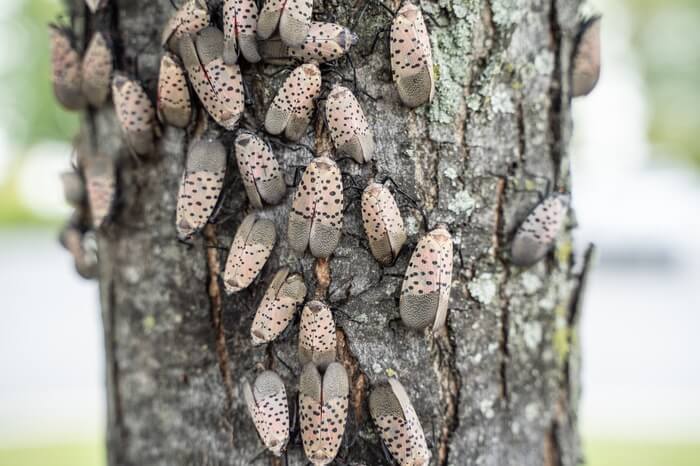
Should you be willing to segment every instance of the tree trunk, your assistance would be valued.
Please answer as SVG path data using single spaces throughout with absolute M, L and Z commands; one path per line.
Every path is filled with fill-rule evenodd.
M 351 411 L 339 464 L 368 465 L 387 464 L 367 408 L 368 390 L 389 368 L 396 372 L 408 391 L 424 427 L 436 465 L 575 465 L 582 459 L 577 431 L 579 367 L 576 321 L 582 274 L 575 273 L 570 230 L 561 236 L 553 253 L 529 270 L 509 266 L 509 245 L 514 229 L 549 189 L 570 190 L 568 146 L 571 129 L 569 76 L 573 39 L 579 23 L 578 0 L 422 0 L 440 78 L 433 104 L 413 111 L 401 105 L 391 78 L 386 35 L 381 35 L 372 54 L 372 42 L 392 21 L 375 0 L 315 0 L 314 15 L 349 26 L 361 37 L 351 53 L 354 71 L 344 59 L 323 77 L 330 81 L 357 76 L 358 97 L 373 128 L 377 145 L 374 161 L 361 167 L 348 159 L 338 163 L 362 187 L 372 178 L 390 176 L 407 197 L 397 195 L 410 237 L 395 266 L 383 269 L 371 256 L 362 227 L 357 192 L 347 188 L 342 242 L 330 260 L 331 282 L 327 300 L 336 313 L 339 358 L 351 374 Z M 156 158 L 138 161 L 129 156 L 111 105 L 85 115 L 85 129 L 96 137 L 100 149 L 119 160 L 119 201 L 111 222 L 99 233 L 100 283 L 107 360 L 108 412 L 108 453 L 110 465 L 248 465 L 263 450 L 241 397 L 241 383 L 263 368 L 272 368 L 284 379 L 290 399 L 295 399 L 300 366 L 297 359 L 297 322 L 274 344 L 254 349 L 249 334 L 252 317 L 270 279 L 279 266 L 288 265 L 304 274 L 311 296 L 316 284 L 312 257 L 297 258 L 286 245 L 286 227 L 292 187 L 283 205 L 264 211 L 277 224 L 278 240 L 273 256 L 254 285 L 235 296 L 226 296 L 219 280 L 227 253 L 217 247 L 230 245 L 234 232 L 249 209 L 232 153 L 229 158 L 224 211 L 232 213 L 226 221 L 211 225 L 189 246 L 176 241 L 175 204 L 190 132 L 165 127 Z M 399 321 L 398 298 L 402 277 L 415 244 L 425 231 L 422 218 L 407 196 L 424 205 L 430 227 L 447 222 L 455 243 L 454 279 L 447 327 L 435 337 L 407 330 Z M 75 26 L 85 40 L 94 29 L 109 29 L 115 43 L 116 67 L 137 76 L 155 98 L 162 26 L 174 11 L 169 0 L 111 0 L 108 9 L 95 16 L 86 15 L 82 0 L 72 0 Z M 245 64 L 242 71 L 254 101 L 247 119 L 258 127 L 285 73 L 267 78 L 277 67 Z M 305 166 L 314 155 L 302 146 L 272 146 L 292 185 L 296 166 Z M 289 464 L 305 465 L 299 441 L 289 446 Z M 232 133 L 220 133 L 230 148 Z M 384 0 L 391 9 L 398 9 L 398 1 Z M 222 0 L 208 0 L 214 12 Z M 313 133 L 302 141 L 313 148 Z

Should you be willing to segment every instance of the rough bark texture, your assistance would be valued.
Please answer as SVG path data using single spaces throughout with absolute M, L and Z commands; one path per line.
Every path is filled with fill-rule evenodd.
M 405 197 L 397 195 L 409 230 L 409 241 L 395 265 L 383 270 L 371 256 L 361 223 L 357 191 L 345 192 L 347 210 L 341 244 L 330 261 L 331 279 L 328 295 L 338 326 L 338 356 L 352 376 L 352 409 L 339 464 L 385 465 L 378 438 L 367 411 L 368 390 L 389 368 L 397 373 L 412 397 L 438 465 L 574 465 L 582 458 L 576 429 L 579 371 L 576 326 L 580 279 L 575 270 L 570 233 L 563 234 L 553 253 L 529 271 L 509 266 L 508 247 L 514 229 L 548 189 L 570 190 L 567 147 L 570 137 L 569 67 L 579 8 L 578 0 L 422 0 L 440 76 L 433 105 L 414 111 L 400 105 L 391 79 L 386 36 L 381 36 L 373 54 L 367 57 L 376 34 L 392 20 L 373 0 L 315 0 L 315 15 L 347 25 L 358 33 L 361 41 L 352 51 L 359 97 L 374 130 L 377 144 L 376 161 L 363 167 L 344 159 L 339 166 L 362 187 L 372 178 L 390 176 L 401 190 L 424 205 L 430 227 L 441 221 L 449 224 L 456 246 L 454 280 L 447 328 L 435 338 L 408 330 L 399 321 L 398 296 L 404 270 L 415 244 L 424 231 L 422 216 Z M 85 116 L 86 129 L 96 135 L 100 149 L 119 159 L 119 203 L 110 224 L 100 234 L 101 290 L 108 372 L 108 452 L 110 465 L 249 465 L 262 449 L 244 405 L 239 387 L 262 367 L 274 368 L 285 381 L 292 399 L 300 370 L 296 355 L 297 322 L 274 345 L 252 348 L 249 332 L 253 314 L 274 271 L 283 264 L 304 273 L 311 296 L 317 285 L 312 258 L 297 259 L 286 246 L 287 211 L 291 198 L 264 213 L 277 223 L 279 240 L 272 258 L 254 285 L 233 297 L 223 296 L 220 277 L 228 246 L 248 207 L 233 156 L 229 161 L 223 222 L 211 226 L 190 246 L 177 242 L 174 221 L 177 190 L 189 137 L 187 131 L 165 128 L 156 159 L 137 162 L 127 154 L 111 105 Z M 137 75 L 155 97 L 160 31 L 173 9 L 168 0 L 111 0 L 109 10 L 84 22 L 83 0 L 73 0 L 76 30 L 86 35 L 96 28 L 109 29 L 116 43 L 117 67 Z M 278 67 L 244 65 L 244 77 L 254 100 L 246 119 L 257 128 L 285 73 L 263 78 Z M 306 165 L 313 156 L 305 147 L 273 145 L 292 185 L 295 167 Z M 338 81 L 340 72 L 352 86 L 353 69 L 343 60 L 333 72 L 325 66 L 327 81 Z M 289 447 L 289 464 L 305 464 L 299 441 Z M 312 131 L 302 142 L 314 147 Z M 398 2 L 386 0 L 387 7 L 398 9 Z M 229 146 L 234 135 L 221 133 Z M 257 462 L 272 461 L 264 453 Z M 208 1 L 215 10 L 220 0 Z

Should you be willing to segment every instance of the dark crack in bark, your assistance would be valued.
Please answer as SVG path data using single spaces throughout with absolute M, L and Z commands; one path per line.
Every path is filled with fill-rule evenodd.
M 336 332 L 337 345 L 336 349 L 337 360 L 343 364 L 347 372 L 350 381 L 351 405 L 355 419 L 356 425 L 361 426 L 364 420 L 364 405 L 367 398 L 367 393 L 369 385 L 369 379 L 360 366 L 358 359 L 355 357 L 350 348 L 347 335 L 343 329 L 337 327 Z
M 449 323 L 435 335 L 432 345 L 433 365 L 440 387 L 440 395 L 442 410 L 442 422 L 436 447 L 437 453 L 437 464 L 443 466 L 448 465 L 450 449 L 450 440 L 459 425 L 459 415 L 460 391 L 462 384 L 460 373 L 456 366 L 456 350 L 455 345 L 451 337 Z

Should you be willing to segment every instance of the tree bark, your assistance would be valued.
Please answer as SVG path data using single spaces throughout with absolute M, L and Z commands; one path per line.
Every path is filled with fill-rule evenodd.
M 433 104 L 413 111 L 401 105 L 391 78 L 386 35 L 382 35 L 370 55 L 374 39 L 392 20 L 374 0 L 315 0 L 314 15 L 352 27 L 361 39 L 351 52 L 354 71 L 344 59 L 323 77 L 328 81 L 357 76 L 358 97 L 374 130 L 377 146 L 374 162 L 361 166 L 345 159 L 338 164 L 360 186 L 389 175 L 401 190 L 424 206 L 431 229 L 439 222 L 447 223 L 455 241 L 455 268 L 447 328 L 434 337 L 408 330 L 399 321 L 398 298 L 402 277 L 415 244 L 425 231 L 420 212 L 403 195 L 397 195 L 410 237 L 395 265 L 384 269 L 371 257 L 362 226 L 357 192 L 347 188 L 342 242 L 330 260 L 331 280 L 327 300 L 336 313 L 339 358 L 352 376 L 351 411 L 339 464 L 368 465 L 387 464 L 367 408 L 368 390 L 390 369 L 396 372 L 410 395 L 425 430 L 436 465 L 575 465 L 582 459 L 577 427 L 579 360 L 576 320 L 582 280 L 572 253 L 573 215 L 552 254 L 528 270 L 509 266 L 509 246 L 513 231 L 549 189 L 570 190 L 568 145 L 571 129 L 569 78 L 573 40 L 579 21 L 577 0 L 422 0 L 440 78 Z M 190 246 L 177 242 L 174 219 L 177 192 L 190 133 L 165 127 L 155 160 L 136 161 L 129 156 L 111 105 L 85 115 L 84 126 L 103 150 L 119 161 L 119 200 L 111 223 L 99 233 L 100 284 L 107 364 L 109 465 L 248 465 L 263 450 L 241 397 L 241 381 L 253 379 L 259 368 L 272 368 L 284 379 L 290 400 L 295 399 L 298 374 L 296 322 L 276 343 L 254 349 L 249 334 L 253 314 L 274 272 L 284 264 L 304 273 L 310 297 L 317 285 L 313 259 L 295 257 L 285 239 L 292 187 L 283 205 L 264 210 L 277 225 L 278 239 L 273 255 L 254 285 L 235 296 L 224 296 L 220 280 L 225 257 L 236 228 L 249 209 L 232 153 L 229 159 L 224 210 L 232 215 L 225 221 L 211 225 Z M 82 0 L 71 0 L 75 26 L 85 41 L 94 29 L 108 29 L 115 43 L 116 67 L 137 76 L 155 98 L 162 26 L 174 11 L 169 0 L 110 0 L 110 8 L 94 17 L 86 13 Z M 248 107 L 247 120 L 257 128 L 285 74 L 265 78 L 277 67 L 245 64 L 242 71 L 255 104 Z M 275 152 L 292 185 L 296 166 L 305 166 L 314 155 L 302 146 L 274 144 Z M 300 441 L 289 445 L 289 465 L 305 464 Z M 234 134 L 220 132 L 229 148 Z M 314 147 L 313 131 L 301 142 Z M 399 1 L 385 0 L 386 5 L 397 10 Z M 214 12 L 221 0 L 208 0 Z

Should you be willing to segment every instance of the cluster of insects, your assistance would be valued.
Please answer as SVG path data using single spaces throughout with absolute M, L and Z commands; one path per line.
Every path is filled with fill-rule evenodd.
M 283 202 L 287 189 L 282 169 L 264 135 L 239 127 L 247 103 L 239 62 L 296 63 L 268 107 L 263 124 L 266 133 L 297 142 L 305 134 L 316 112 L 323 116 L 335 153 L 363 164 L 371 161 L 375 147 L 374 136 L 361 104 L 351 90 L 337 83 L 326 93 L 324 107 L 317 109 L 324 77 L 318 65 L 345 56 L 359 38 L 343 25 L 312 21 L 312 0 L 267 0 L 259 10 L 255 0 L 223 0 L 221 30 L 212 24 L 212 14 L 205 0 L 188 0 L 171 16 L 162 33 L 162 56 L 155 105 L 138 79 L 115 70 L 108 38 L 96 31 L 82 56 L 75 47 L 70 30 L 52 26 L 51 36 L 54 91 L 59 103 L 71 110 L 103 106 L 111 95 L 126 144 L 136 156 L 147 157 L 155 153 L 160 124 L 188 128 L 199 105 L 224 130 L 237 131 L 233 148 L 246 195 L 253 210 L 239 225 L 229 251 L 222 277 L 225 291 L 231 295 L 252 286 L 272 253 L 277 239 L 276 224 L 259 213 L 263 208 Z M 302 306 L 298 355 L 303 367 L 298 386 L 298 404 L 302 443 L 308 459 L 317 466 L 334 461 L 344 435 L 351 385 L 345 366 L 336 360 L 336 327 L 331 309 L 320 297 L 306 302 L 307 290 L 303 277 L 285 267 L 275 273 L 255 314 L 250 332 L 253 345 L 264 345 L 280 337 Z M 292 252 L 325 260 L 332 256 L 342 236 L 344 204 L 342 175 L 329 150 L 309 162 L 293 195 L 287 226 L 287 241 Z M 66 198 L 77 212 L 62 234 L 62 241 L 73 255 L 81 276 L 97 276 L 97 252 L 93 235 L 111 216 L 117 187 L 114 161 L 78 144 L 75 169 L 63 177 Z M 402 322 L 410 328 L 439 331 L 446 323 L 452 278 L 453 244 L 448 225 L 438 224 L 418 241 L 406 270 L 400 294 L 399 309 Z M 179 189 L 175 220 L 178 239 L 186 241 L 198 234 L 213 217 L 224 189 L 228 148 L 213 134 L 202 134 L 190 143 Z M 390 33 L 390 64 L 400 102 L 412 109 L 432 101 L 436 80 L 429 37 L 421 9 L 407 1 L 393 16 Z M 392 377 L 375 385 L 369 399 L 370 411 L 388 452 L 401 465 L 428 464 L 431 455 L 417 415 L 402 384 Z M 407 239 L 403 218 L 393 194 L 386 184 L 372 182 L 364 188 L 361 198 L 361 214 L 371 253 L 382 266 L 394 264 Z M 268 370 L 243 387 L 246 404 L 264 446 L 277 457 L 285 453 L 290 435 L 289 407 L 285 386 L 278 374 Z M 512 240 L 511 263 L 529 267 L 547 255 L 564 223 L 568 207 L 568 196 L 553 193 L 528 214 Z M 576 96 L 590 92 L 598 78 L 598 20 L 586 25 L 578 41 L 572 85 Z M 109 0 L 85 0 L 94 15 L 107 5 Z

